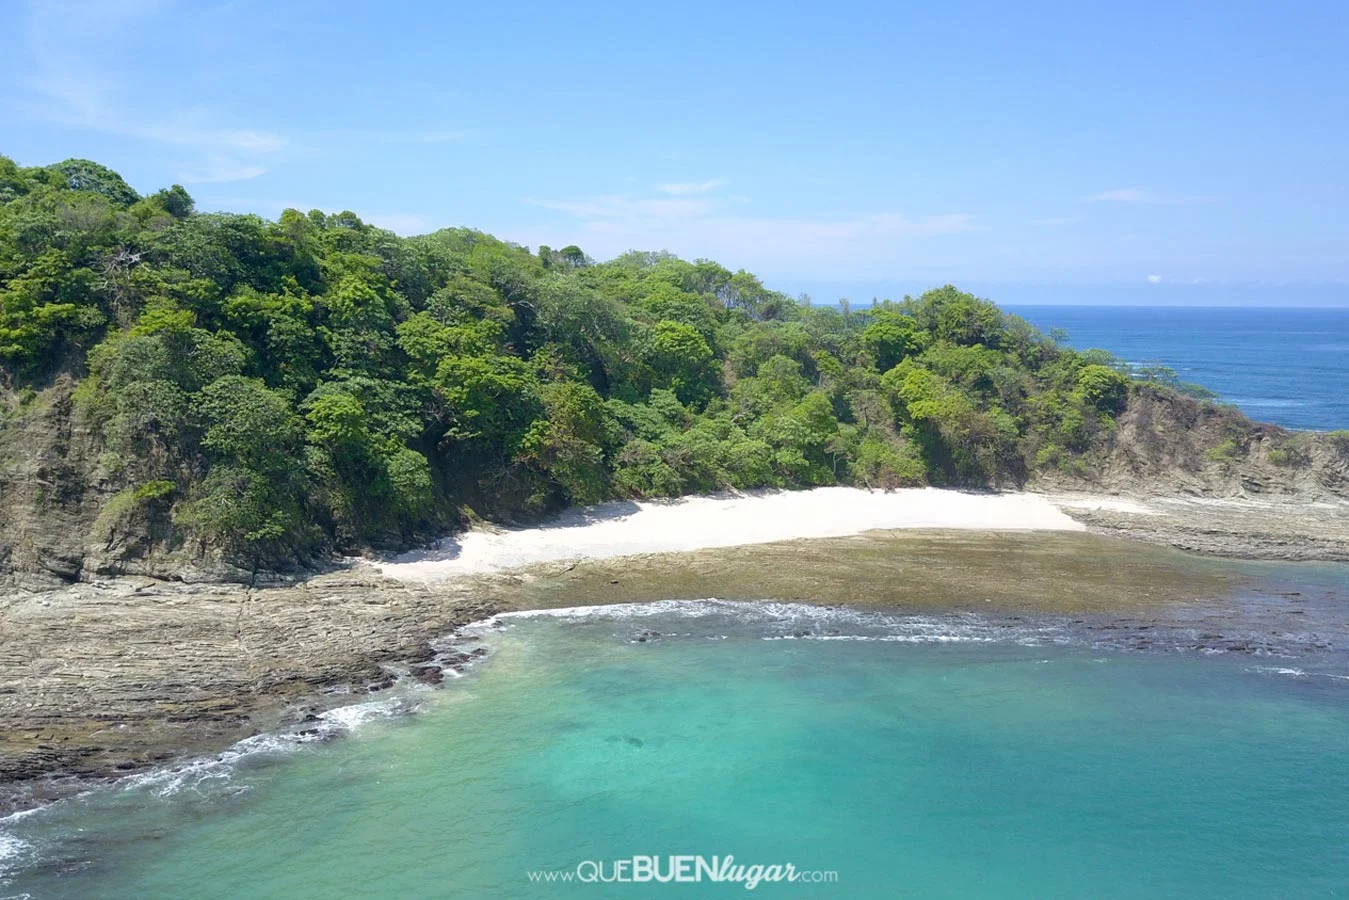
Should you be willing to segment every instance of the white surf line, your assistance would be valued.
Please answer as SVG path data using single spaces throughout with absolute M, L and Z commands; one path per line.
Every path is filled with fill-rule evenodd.
M 440 547 L 404 554 L 378 566 L 386 576 L 409 581 L 433 581 L 457 576 L 505 571 L 548 562 L 747 545 L 794 539 L 848 536 L 879 529 L 952 529 L 1012 531 L 1083 531 L 1085 526 L 1069 517 L 1046 496 L 1024 493 L 977 494 L 925 487 L 884 492 L 845 487 L 827 487 L 809 490 L 693 497 L 669 501 L 607 503 L 566 512 L 545 526 L 511 530 L 473 531 L 442 541 Z

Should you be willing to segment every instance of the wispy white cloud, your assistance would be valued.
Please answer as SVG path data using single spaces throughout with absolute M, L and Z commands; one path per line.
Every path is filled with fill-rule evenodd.
M 666 183 L 657 185 L 657 190 L 670 195 L 679 196 L 708 193 L 729 184 L 729 180 L 724 178 L 716 178 L 699 182 L 684 182 Z
M 193 159 L 181 163 L 183 181 L 216 182 L 253 179 L 266 172 L 265 158 L 286 147 L 286 138 L 264 130 L 222 128 L 203 110 L 187 110 L 152 116 L 141 114 L 121 64 L 129 43 L 144 27 L 148 20 L 171 4 L 166 0 L 29 0 L 21 26 L 29 74 L 23 83 L 38 101 L 31 110 L 33 116 L 55 124 L 180 148 Z
M 199 166 L 180 171 L 177 176 L 186 184 L 206 184 L 242 181 L 254 179 L 266 173 L 267 169 L 260 165 L 244 163 L 232 159 L 217 157 L 209 157 Z
M 689 198 L 685 199 L 671 199 L 661 198 L 645 199 L 622 195 L 602 195 L 593 198 L 574 201 L 555 201 L 532 199 L 526 201 L 533 205 L 565 213 L 586 220 L 608 220 L 642 218 L 683 218 L 705 215 L 717 208 L 718 204 L 710 200 Z
M 1126 204 L 1127 205 L 1181 205 L 1204 204 L 1213 202 L 1213 197 L 1190 196 L 1162 193 L 1146 187 L 1124 187 L 1102 191 L 1084 198 L 1089 202 Z
M 424 234 L 434 231 L 438 227 L 432 217 L 420 214 L 399 212 L 387 212 L 383 213 L 370 213 L 361 215 L 362 220 L 368 223 L 404 236 Z
M 471 136 L 469 131 L 428 131 L 426 132 L 400 133 L 379 135 L 378 139 L 387 143 L 402 144 L 434 144 L 457 143 L 466 140 Z
M 987 229 L 975 224 L 969 214 L 945 214 L 915 218 L 896 213 L 884 212 L 860 216 L 818 219 L 762 218 L 731 214 L 730 209 L 737 199 L 720 200 L 709 198 L 644 198 L 627 195 L 603 195 L 576 201 L 526 200 L 533 205 L 566 213 L 601 229 L 632 224 L 645 220 L 653 220 L 670 224 L 689 221 L 704 225 L 710 222 L 794 222 L 826 232 L 838 233 L 877 230 L 910 236 L 934 235 Z
M 465 142 L 473 138 L 476 132 L 470 130 L 436 130 L 404 132 L 400 131 L 382 131 L 375 129 L 344 129 L 324 130 L 310 136 L 313 140 L 328 142 L 403 145 L 433 145 Z
M 1156 285 L 1162 283 L 1163 279 L 1161 275 L 1155 274 L 1149 274 L 1146 279 L 1150 285 L 1151 284 Z
M 634 248 L 669 250 L 687 258 L 714 257 L 752 268 L 796 271 L 849 268 L 861 275 L 905 271 L 909 265 L 924 264 L 932 240 L 989 230 L 968 213 L 950 213 L 916 216 L 887 211 L 818 217 L 795 216 L 777 217 L 746 214 L 743 199 L 706 196 L 646 197 L 635 195 L 607 195 L 571 201 L 529 200 L 530 204 L 564 213 L 569 221 L 553 226 L 499 227 L 502 236 L 528 245 L 576 243 L 598 258 L 606 258 Z
M 1100 192 L 1092 195 L 1086 199 L 1092 202 L 1108 202 L 1134 204 L 1152 202 L 1152 192 L 1144 188 L 1118 188 Z

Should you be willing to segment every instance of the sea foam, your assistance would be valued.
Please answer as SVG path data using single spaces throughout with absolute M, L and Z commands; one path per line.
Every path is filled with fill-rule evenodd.
M 415 704 L 405 698 L 396 696 L 338 707 L 320 714 L 311 726 L 294 731 L 266 733 L 242 739 L 214 756 L 203 757 L 129 776 L 117 782 L 125 790 L 149 789 L 162 798 L 186 790 L 198 790 L 213 782 L 231 782 L 240 761 L 262 755 L 288 753 L 309 744 L 319 743 L 357 731 L 362 725 L 373 720 L 408 714 L 415 710 Z
M 16 837 L 0 830 L 0 880 L 10 870 L 12 861 L 24 853 L 29 847 L 27 843 Z
M 486 632 L 517 622 L 542 619 L 628 623 L 668 629 L 677 621 L 682 629 L 697 621 L 701 625 L 690 637 L 718 636 L 727 628 L 750 629 L 766 640 L 876 641 L 917 643 L 1004 642 L 1028 645 L 1072 642 L 1072 633 L 1066 620 L 1045 618 L 1034 621 L 960 613 L 945 615 L 902 614 L 774 600 L 740 601 L 709 598 L 694 600 L 666 600 L 641 603 L 596 605 L 502 613 L 464 629 L 467 635 Z

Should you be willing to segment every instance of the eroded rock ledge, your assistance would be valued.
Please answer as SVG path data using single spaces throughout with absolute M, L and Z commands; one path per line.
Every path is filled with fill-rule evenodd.
M 0 600 L 0 783 L 29 782 L 12 803 L 41 799 L 46 789 L 32 780 L 55 772 L 95 778 L 140 770 L 184 754 L 214 752 L 235 741 L 352 698 L 323 692 L 336 687 L 375 692 L 392 684 L 391 664 L 424 663 L 433 653 L 427 642 L 495 612 L 490 603 L 449 586 L 431 591 L 386 580 L 366 569 L 316 577 L 298 586 L 254 589 L 232 584 L 185 585 L 140 578 L 79 585 L 48 593 L 11 595 Z

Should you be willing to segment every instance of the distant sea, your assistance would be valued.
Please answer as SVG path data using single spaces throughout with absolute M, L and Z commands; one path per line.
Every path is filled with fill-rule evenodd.
M 1334 430 L 1349 427 L 1349 309 L 1096 306 L 1006 306 L 1044 331 L 1054 328 L 1066 329 L 1069 344 L 1077 349 L 1102 348 L 1131 363 L 1157 363 L 1174 369 L 1182 380 L 1202 384 L 1255 419 L 1297 429 Z

